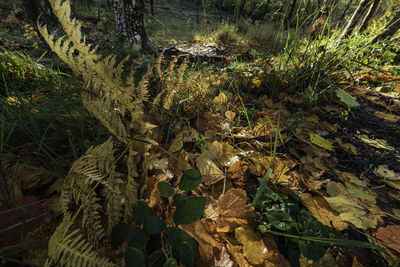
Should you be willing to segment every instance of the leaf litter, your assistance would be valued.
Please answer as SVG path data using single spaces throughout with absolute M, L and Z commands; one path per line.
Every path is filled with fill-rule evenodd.
M 289 266 L 293 261 L 285 251 L 290 245 L 272 234 L 259 232 L 257 227 L 263 215 L 250 204 L 268 170 L 272 170 L 268 180 L 269 194 L 278 202 L 295 191 L 298 196 L 298 208 L 303 208 L 323 225 L 336 231 L 336 238 L 369 241 L 385 248 L 394 260 L 399 260 L 400 220 L 400 180 L 400 127 L 398 123 L 400 116 L 400 107 L 397 95 L 379 90 L 374 91 L 349 83 L 348 87 L 338 90 L 329 103 L 320 107 L 311 107 L 298 97 L 281 94 L 278 102 L 266 96 L 257 98 L 253 96 L 241 100 L 228 90 L 221 90 L 212 100 L 212 112 L 200 112 L 191 127 L 186 125 L 174 128 L 174 136 L 169 142 L 168 151 L 188 165 L 197 167 L 202 176 L 201 185 L 189 194 L 207 197 L 206 207 L 202 219 L 190 224 L 179 226 L 200 243 L 196 265 L 201 266 Z M 151 174 L 146 180 L 141 193 L 146 200 L 154 215 L 165 215 L 167 224 L 173 224 L 172 216 L 173 210 L 172 200 L 161 196 L 157 185 L 161 182 L 169 182 L 177 189 L 178 179 L 188 166 L 162 153 L 158 152 L 149 156 L 148 169 Z M 296 259 L 301 266 L 336 266 L 336 259 L 344 257 L 355 266 L 374 266 L 380 260 L 377 252 L 370 258 L 371 250 L 361 250 L 361 256 L 350 253 L 342 255 L 333 248 L 325 251 L 319 260 L 308 260 L 301 252 Z M 28 172 L 22 177 L 17 176 L 16 185 L 27 184 L 33 189 L 37 188 L 37 171 Z M 250 125 L 246 122 L 241 101 L 245 104 L 256 103 L 257 110 Z M 358 77 L 367 81 L 372 79 L 372 71 Z M 261 86 L 259 79 L 252 79 L 256 89 Z M 274 212 L 283 207 L 274 202 Z M 290 215 L 287 223 L 298 223 Z M 8 179 L 12 176 L 11 172 L 5 174 Z M 313 235 L 306 227 L 307 236 Z M 388 98 L 392 98 L 393 102 L 384 102 Z M 379 75 L 378 79 L 390 79 Z M 52 194 L 59 189 L 52 188 Z M 381 254 L 388 261 L 387 254 Z M 359 235 L 361 230 L 367 235 Z

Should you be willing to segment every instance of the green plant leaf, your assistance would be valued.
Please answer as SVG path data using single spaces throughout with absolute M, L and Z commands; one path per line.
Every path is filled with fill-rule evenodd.
M 202 215 L 205 207 L 206 202 L 206 198 L 204 197 L 191 196 L 189 197 L 184 198 L 186 199 L 181 199 L 178 201 L 174 201 L 174 205 L 175 204 L 177 208 L 173 216 L 173 218 L 174 222 L 178 225 L 183 224 L 189 224 L 201 218 Z
M 176 194 L 173 198 L 173 204 L 174 206 L 178 206 L 180 202 L 181 202 L 188 197 L 184 196 L 186 195 L 180 194 Z
M 177 261 L 173 258 L 169 258 L 164 264 L 163 267 L 178 267 L 178 265 Z
M 136 248 L 128 247 L 127 251 L 126 249 L 125 259 L 125 263 L 127 267 L 145 267 L 145 259 L 144 255 L 142 251 Z
M 149 209 L 147 204 L 145 200 L 141 199 L 142 200 L 138 200 L 133 209 L 133 218 L 136 224 L 143 224 L 144 222 L 144 221 L 149 214 Z
M 130 231 L 130 225 L 122 222 L 120 222 L 112 228 L 111 237 L 111 248 L 114 250 L 119 248 L 128 238 Z
M 198 170 L 192 169 L 186 169 L 188 170 L 184 170 L 180 181 L 179 184 L 179 189 L 185 191 L 189 191 L 194 189 L 199 186 L 199 185 L 201 181 L 201 174 Z
M 322 244 L 310 241 L 303 240 L 299 240 L 299 247 L 300 251 L 307 259 L 316 260 L 320 259 L 325 253 L 325 248 Z
M 156 216 L 147 216 L 144 222 L 144 230 L 151 235 L 155 235 L 161 233 L 166 227 L 166 225 L 164 221 L 160 218 Z
M 148 266 L 162 266 L 165 262 L 165 257 L 164 253 L 161 250 L 157 250 L 150 254 L 148 258 Z
M 292 219 L 288 213 L 285 210 L 281 209 L 272 209 L 262 214 L 265 215 L 269 223 L 270 223 L 276 228 L 283 231 L 287 231 L 291 228 L 290 223 Z
M 174 189 L 173 188 L 168 182 L 162 181 L 158 183 L 157 182 L 157 187 L 162 197 L 169 198 L 174 193 Z
M 140 248 L 144 250 L 146 246 L 146 243 L 147 239 L 146 234 L 142 229 L 136 228 L 135 228 L 131 234 L 130 239 L 129 237 L 128 245 L 129 247 L 133 247 Z
M 167 235 L 169 243 L 173 250 L 174 250 L 178 251 L 179 247 L 182 242 L 187 242 L 191 247 L 194 252 L 197 252 L 199 244 L 198 243 L 195 239 L 190 236 L 184 231 L 178 228 L 174 227 L 168 227 L 166 230 Z
M 179 251 L 179 256 L 180 260 L 185 266 L 189 267 L 193 267 L 194 265 L 194 259 L 195 253 L 188 242 L 183 242 L 180 244 Z

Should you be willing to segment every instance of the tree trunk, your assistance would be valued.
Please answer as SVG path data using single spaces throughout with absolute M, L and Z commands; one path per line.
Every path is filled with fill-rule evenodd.
M 360 33 L 364 32 L 368 25 L 368 23 L 375 13 L 380 2 L 380 0 L 373 0 L 375 1 L 371 4 L 369 9 L 361 24 L 360 29 Z
M 154 16 L 154 0 L 150 0 L 150 7 L 151 15 Z
M 374 38 L 372 42 L 373 43 L 377 42 L 378 40 L 382 40 L 386 38 L 391 37 L 400 29 L 400 8 L 395 11 L 395 15 L 392 20 L 388 23 L 383 32 Z
M 348 11 L 351 6 L 351 5 L 353 2 L 353 0 L 350 0 L 346 6 L 343 13 L 342 12 L 342 16 L 341 16 L 339 21 L 344 21 L 346 15 Z
M 116 31 L 118 36 L 121 41 L 127 38 L 131 45 L 131 46 L 138 45 L 140 50 L 147 54 L 151 54 L 155 55 L 156 51 L 152 43 L 148 38 L 147 33 L 145 29 L 144 22 L 144 4 L 143 0 L 114 0 L 114 4 L 116 24 Z
M 369 0 L 361 0 L 359 4 L 343 31 L 340 38 L 347 37 L 352 33 L 355 27 L 359 21 L 363 12 L 367 6 L 369 2 Z

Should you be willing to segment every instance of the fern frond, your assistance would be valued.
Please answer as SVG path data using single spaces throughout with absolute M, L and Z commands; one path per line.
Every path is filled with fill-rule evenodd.
M 86 266 L 100 266 L 98 267 L 108 266 L 112 267 L 117 266 L 108 259 L 97 253 L 90 244 L 79 232 L 79 230 L 71 230 L 72 223 L 67 221 L 63 221 L 56 230 L 49 240 L 48 251 L 50 260 L 46 261 L 46 266 L 63 266 L 67 267 Z

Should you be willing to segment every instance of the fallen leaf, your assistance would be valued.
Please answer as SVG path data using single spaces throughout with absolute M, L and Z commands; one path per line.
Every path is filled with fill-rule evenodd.
M 319 135 L 314 133 L 310 133 L 310 140 L 312 143 L 324 148 L 330 151 L 334 151 L 333 147 L 332 142 L 324 138 Z
M 392 170 L 389 169 L 387 165 L 380 165 L 374 170 L 374 174 L 381 177 L 385 179 L 391 180 L 395 180 L 400 181 L 400 173 L 397 173 Z
M 377 194 L 376 193 L 365 188 L 361 186 L 359 186 L 349 182 L 346 182 L 345 185 L 347 190 L 354 196 L 360 199 L 364 199 L 369 201 L 373 203 L 376 203 Z
M 235 118 L 236 117 L 236 113 L 232 111 L 226 111 L 225 113 L 225 117 L 230 121 L 232 122 Z
M 241 251 L 241 246 L 235 245 L 226 238 L 225 239 L 227 243 L 226 247 L 229 252 L 233 257 L 235 263 L 239 265 L 239 267 L 250 267 L 250 265 L 245 258 L 242 252 Z
M 329 182 L 326 187 L 328 194 L 332 197 L 324 197 L 332 208 L 339 213 L 340 218 L 345 221 L 352 223 L 356 227 L 362 229 L 375 228 L 377 224 L 377 219 L 371 212 L 367 206 L 358 199 L 352 195 L 348 191 L 343 184 L 334 182 Z
M 303 193 L 299 196 L 302 201 L 303 205 L 310 211 L 312 215 L 318 219 L 321 223 L 329 227 L 333 227 L 339 231 L 346 230 L 349 226 L 349 224 L 341 219 L 338 213 L 331 208 L 328 203 L 323 197 L 319 196 L 313 196 L 308 193 Z
M 219 197 L 218 202 L 218 211 L 219 215 L 217 221 L 217 232 L 232 232 L 238 227 L 242 225 L 247 225 L 251 222 L 255 221 L 258 217 L 258 214 L 251 205 L 247 204 L 247 200 L 246 193 L 243 189 L 230 189 L 223 195 Z
M 222 166 L 226 166 L 232 159 L 232 158 L 236 156 L 236 153 L 233 147 L 227 143 L 223 142 L 213 141 L 215 142 L 208 142 L 207 144 L 207 148 L 203 146 L 201 156 L 209 159 L 218 163 L 222 168 Z
M 199 135 L 196 130 L 188 126 L 184 126 L 181 131 L 178 132 L 173 140 L 172 140 L 168 150 L 171 153 L 177 152 L 181 150 L 183 147 L 183 143 L 195 142 L 199 140 Z
M 380 139 L 371 139 L 366 135 L 359 135 L 358 137 L 365 143 L 366 143 L 372 146 L 377 148 L 384 149 L 391 151 L 394 151 L 395 149 L 387 144 L 386 140 Z
M 339 97 L 340 101 L 345 104 L 346 104 L 347 107 L 351 108 L 355 108 L 360 106 L 361 105 L 357 102 L 356 98 L 350 95 L 344 91 L 340 89 L 337 89 L 336 92 L 337 97 Z
M 250 263 L 255 265 L 262 264 L 267 257 L 268 250 L 260 236 L 260 234 L 247 226 L 243 226 L 235 229 L 235 236 L 238 241 L 243 245 L 243 253 L 246 258 Z
M 230 166 L 227 171 L 227 178 L 233 180 L 234 183 L 238 185 L 244 186 L 244 183 L 246 172 L 248 169 L 249 168 L 247 163 L 242 161 L 237 161 Z
M 350 150 L 353 154 L 358 155 L 358 151 L 356 147 L 352 144 L 348 143 L 343 143 L 341 139 L 337 137 L 335 137 L 335 140 L 339 145 L 340 146 L 346 149 L 346 150 Z
M 387 247 L 387 252 L 393 257 L 396 262 L 400 259 L 400 225 L 387 225 L 389 226 L 377 228 L 379 229 L 374 233 L 374 237 L 378 239 L 380 245 L 383 245 L 386 249 Z
M 212 253 L 215 248 L 218 252 L 222 250 L 222 247 L 220 243 L 215 240 L 214 236 L 210 232 L 205 221 L 206 220 L 199 220 L 193 223 L 185 225 L 180 225 L 180 228 L 183 230 L 199 242 L 199 249 L 198 253 L 200 254 L 200 258 L 204 266 L 209 266 L 211 262 L 215 260 L 216 256 Z
M 216 183 L 225 178 L 224 174 L 216 164 L 211 160 L 203 156 L 200 156 L 196 161 L 196 165 L 200 172 L 202 176 L 201 182 L 207 185 L 215 184 Z
M 395 115 L 390 113 L 386 113 L 378 111 L 375 111 L 374 114 L 375 116 L 386 120 L 392 123 L 396 123 L 400 121 L 400 116 Z
M 223 267 L 232 267 L 234 266 L 234 262 L 230 259 L 229 253 L 227 253 L 225 246 L 223 246 L 219 257 L 219 260 L 215 259 L 214 264 L 214 266 Z

